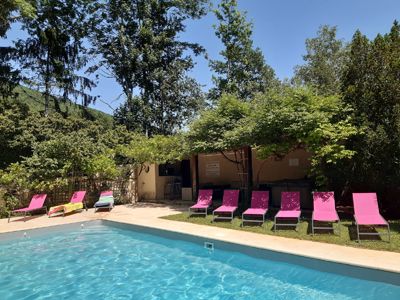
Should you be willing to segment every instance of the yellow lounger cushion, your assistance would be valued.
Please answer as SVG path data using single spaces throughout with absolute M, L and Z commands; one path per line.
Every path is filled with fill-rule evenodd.
M 57 212 L 61 212 L 68 213 L 77 210 L 83 209 L 83 203 L 81 202 L 77 203 L 69 203 L 52 207 L 50 209 L 48 214 L 50 215 Z

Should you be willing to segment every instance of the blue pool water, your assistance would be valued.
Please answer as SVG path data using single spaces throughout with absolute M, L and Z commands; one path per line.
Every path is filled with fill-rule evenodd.
M 173 299 L 365 299 L 400 299 L 400 286 L 342 276 L 309 269 L 297 265 L 256 258 L 239 253 L 217 249 L 209 251 L 199 244 L 98 224 L 57 232 L 49 232 L 40 236 L 21 238 L 0 242 L 0 299 Z

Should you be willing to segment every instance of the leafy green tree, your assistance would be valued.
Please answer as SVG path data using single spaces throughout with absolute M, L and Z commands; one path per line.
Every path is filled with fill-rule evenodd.
M 23 28 L 28 32 L 28 37 L 24 40 L 20 39 L 16 44 L 19 54 L 21 67 L 25 72 L 25 82 L 36 87 L 43 92 L 45 99 L 45 115 L 47 115 L 50 100 L 56 101 L 60 98 L 51 95 L 57 95 L 64 99 L 71 97 L 82 100 L 82 104 L 86 106 L 96 99 L 85 92 L 94 87 L 94 82 L 77 73 L 87 64 L 86 50 L 83 43 L 88 34 L 89 24 L 88 14 L 92 8 L 93 0 L 37 0 L 36 5 L 36 17 L 23 19 Z
M 210 108 L 202 111 L 198 119 L 191 123 L 187 135 L 188 141 L 190 145 L 190 149 L 195 153 L 211 153 L 235 150 L 247 145 L 247 140 L 232 133 L 250 113 L 251 109 L 249 103 L 243 102 L 233 95 L 225 94 L 220 99 L 216 107 Z
M 341 78 L 343 71 L 347 56 L 347 52 L 346 47 L 342 40 L 337 39 L 336 34 L 338 28 L 325 25 L 320 27 L 315 38 L 306 39 L 306 48 L 307 54 L 302 57 L 306 64 L 295 67 L 295 71 L 294 82 L 311 86 L 315 88 L 320 94 L 325 95 L 340 94 L 340 88 Z
M 15 48 L 11 47 L 0 47 L 0 100 L 1 98 L 5 99 L 11 96 L 17 96 L 14 92 L 15 89 L 18 85 L 20 81 L 20 71 L 14 67 L 12 63 L 15 56 Z
M 199 84 L 187 75 L 193 67 L 194 63 L 188 52 L 192 51 L 196 56 L 205 50 L 197 44 L 179 40 L 178 35 L 185 30 L 185 21 L 192 18 L 199 18 L 206 13 L 207 0 L 195 1 L 125 0 L 108 0 L 100 8 L 95 18 L 98 23 L 92 40 L 95 47 L 95 52 L 101 56 L 101 62 L 90 71 L 105 67 L 108 72 L 121 86 L 127 102 L 122 105 L 116 114 L 116 120 L 130 129 L 136 129 L 149 135 L 172 133 L 183 125 L 185 120 L 196 112 L 202 99 Z M 141 97 L 134 97 L 136 91 Z
M 354 108 L 354 118 L 358 126 L 363 129 L 364 135 L 351 141 L 350 147 L 358 152 L 352 163 L 347 169 L 348 185 L 365 187 L 379 191 L 387 191 L 390 187 L 397 186 L 400 179 L 400 95 L 400 82 L 399 78 L 400 70 L 400 25 L 396 20 L 389 33 L 383 35 L 379 34 L 374 40 L 370 40 L 358 31 L 354 35 L 350 47 L 349 60 L 346 65 L 342 86 L 343 100 Z
M 291 151 L 297 149 L 304 149 L 311 153 L 311 167 L 310 174 L 316 177 L 318 185 L 327 187 L 331 182 L 328 171 L 344 161 L 348 163 L 355 154 L 354 150 L 348 148 L 347 142 L 359 134 L 359 129 L 355 126 L 351 115 L 352 111 L 351 107 L 347 105 L 337 96 L 318 96 L 308 89 L 287 87 L 279 90 L 272 90 L 267 93 L 258 95 L 252 108 L 250 117 L 242 123 L 246 126 L 238 127 L 235 134 L 240 137 L 245 136 L 257 150 L 259 158 L 264 159 L 273 156 L 281 158 Z
M 11 100 L 1 99 L 0 102 L 0 169 L 4 168 L 13 162 L 17 162 L 23 156 L 30 155 L 30 147 L 23 141 L 18 138 L 23 134 L 23 126 L 24 120 L 29 116 L 29 108 L 24 104 Z
M 214 12 L 220 24 L 215 27 L 217 36 L 222 42 L 225 48 L 219 53 L 224 60 L 210 60 L 210 67 L 217 75 L 213 77 L 215 87 L 210 90 L 209 97 L 214 100 L 220 98 L 223 93 L 236 94 L 241 100 L 250 100 L 257 92 L 264 92 L 277 82 L 272 68 L 265 63 L 264 57 L 260 49 L 253 47 L 252 34 L 252 24 L 246 20 L 246 15 L 238 10 L 236 0 L 222 0 L 218 7 Z
M 0 3 L 0 37 L 4 37 L 7 31 L 10 27 L 12 23 L 23 18 L 33 18 L 36 12 L 33 4 L 33 0 L 2 0 Z
M 0 39 L 6 37 L 6 33 L 10 27 L 12 23 L 23 18 L 33 18 L 35 15 L 35 11 L 32 1 L 20 0 L 4 0 L 0 2 Z M 15 57 L 15 48 L 7 46 L 8 47 L 0 47 L 0 98 L 6 98 L 13 95 L 14 88 L 18 85 L 20 78 L 20 72 L 12 66 L 12 62 Z
M 249 139 L 247 135 L 240 135 L 237 131 L 238 127 L 246 127 L 246 120 L 250 113 L 251 108 L 250 104 L 238 99 L 236 95 L 224 94 L 217 102 L 217 106 L 202 111 L 198 119 L 190 124 L 188 133 L 186 135 L 189 148 L 192 153 L 218 153 L 222 154 L 224 158 L 236 166 L 241 185 L 245 187 L 248 181 L 246 168 L 247 167 L 245 158 Z M 233 155 L 228 155 L 228 153 L 233 153 Z

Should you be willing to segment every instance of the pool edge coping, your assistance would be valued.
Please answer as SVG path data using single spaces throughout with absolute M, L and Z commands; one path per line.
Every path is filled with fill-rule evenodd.
M 393 273 L 400 274 L 400 270 L 394 269 L 396 268 L 391 269 L 383 267 L 367 264 L 356 263 L 346 260 L 347 261 L 332 258 L 324 257 L 313 255 L 309 255 L 293 251 L 285 250 L 278 250 L 273 248 L 265 247 L 261 245 L 256 245 L 239 241 L 233 241 L 229 239 L 225 239 L 220 236 L 210 236 L 198 234 L 191 232 L 168 229 L 156 226 L 146 225 L 140 223 L 120 221 L 120 220 L 106 218 L 99 219 L 102 221 L 106 221 L 118 223 L 159 230 L 171 233 L 177 233 L 194 237 L 205 239 L 217 240 L 217 241 L 226 243 L 255 248 L 261 250 L 265 250 L 275 252 L 280 252 L 285 254 L 290 255 L 298 256 L 310 259 L 314 259 L 332 263 L 342 264 L 354 267 L 358 267 Z M 359 250 L 363 250 L 377 252 L 381 252 L 377 250 L 365 249 L 358 249 L 354 247 L 350 247 L 341 245 L 334 245 L 338 247 L 349 248 L 356 251 Z M 322 244 L 326 246 L 332 245 L 328 243 L 321 243 L 317 241 L 309 241 L 299 240 L 306 242 Z M 293 240 L 293 239 L 285 237 L 274 236 L 275 238 Z M 193 225 L 205 227 L 210 227 L 210 226 L 198 224 L 193 224 Z M 232 231 L 238 231 L 233 229 L 222 228 L 220 229 Z M 251 232 L 246 232 L 246 233 L 264 236 L 260 234 Z M 179 221 L 170 220 L 166 220 L 166 221 L 183 223 Z M 385 251 L 391 253 L 398 254 L 397 252 L 393 252 Z
M 0 233 L 0 236 L 21 232 L 33 230 L 42 230 L 63 225 L 100 221 L 110 221 L 123 224 L 139 226 L 173 233 L 173 232 L 199 238 L 216 240 L 217 241 L 265 250 L 312 259 L 351 266 L 383 271 L 400 274 L 400 253 L 382 250 L 376 250 L 352 247 L 341 245 L 302 240 L 272 235 L 267 235 L 251 232 L 240 231 L 233 229 L 214 227 L 200 224 L 188 223 L 165 219 L 161 217 L 181 212 L 174 209 L 158 212 L 157 215 L 151 215 L 143 218 L 143 211 L 139 210 L 139 214 L 132 213 L 131 208 L 124 212 L 125 208 L 120 211 L 104 215 L 104 214 L 93 217 L 82 216 L 77 219 L 64 219 L 63 223 L 49 224 L 33 224 L 28 228 L 12 228 Z M 333 253 L 337 249 L 344 249 L 349 253 L 339 254 L 343 257 L 330 257 L 328 253 Z M 316 252 L 309 254 L 301 248 L 309 248 L 313 245 L 318 245 L 320 253 Z M 354 261 L 346 257 L 353 254 L 355 258 L 362 257 L 362 261 Z M 291 242 L 297 244 L 297 248 L 293 246 L 286 248 L 286 245 L 281 245 L 287 242 Z M 264 238 L 263 243 L 254 243 L 255 238 Z M 384 255 L 381 261 L 375 262 L 375 258 Z M 327 252 L 321 251 L 330 247 L 336 248 Z M 239 235 L 246 236 L 245 241 L 241 240 Z M 266 245 L 266 239 L 273 247 Z M 397 261 L 393 268 L 392 260 Z M 227 237 L 223 235 L 218 234 L 226 232 Z M 366 253 L 368 257 L 363 257 Z

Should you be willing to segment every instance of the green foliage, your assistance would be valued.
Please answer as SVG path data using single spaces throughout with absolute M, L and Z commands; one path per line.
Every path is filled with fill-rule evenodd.
M 193 79 L 189 77 L 188 73 L 194 66 L 193 58 L 187 53 L 191 51 L 197 56 L 205 50 L 197 44 L 180 40 L 178 35 L 185 30 L 185 21 L 191 18 L 198 18 L 205 14 L 208 0 L 172 1 L 148 0 L 124 0 L 120 1 L 108 0 L 101 6 L 93 18 L 98 22 L 92 41 L 95 46 L 94 52 L 102 57 L 101 62 L 90 71 L 94 71 L 105 66 L 121 87 L 126 97 L 126 102 L 116 112 L 115 120 L 131 130 L 137 130 L 148 135 L 159 134 L 171 134 L 184 125 L 202 104 L 203 99 L 199 84 Z M 141 97 L 134 97 L 135 88 L 139 91 Z
M 347 57 L 347 50 L 342 41 L 336 38 L 336 34 L 337 28 L 326 26 L 321 26 L 317 33 L 317 37 L 306 40 L 306 48 L 307 54 L 302 57 L 305 62 L 304 65 L 295 67 L 295 74 L 294 81 L 297 82 L 314 87 L 320 94 L 325 95 L 339 94 L 341 78 Z
M 0 104 L 0 134 L 1 168 L 4 170 L 0 176 L 1 180 L 1 185 L 6 187 L 10 195 L 15 191 L 20 192 L 24 190 L 50 190 L 55 187 L 65 185 L 70 178 L 77 177 L 112 179 L 119 175 L 114 149 L 118 144 L 129 143 L 131 135 L 122 127 L 111 127 L 108 122 L 86 120 L 79 117 L 71 116 L 66 118 L 56 113 L 51 114 L 46 118 L 41 117 L 38 112 L 30 110 L 28 106 L 16 100 L 3 100 Z
M 36 14 L 35 18 L 23 18 L 23 27 L 29 35 L 26 39 L 20 39 L 16 44 L 20 64 L 25 76 L 25 83 L 36 87 L 42 92 L 45 99 L 45 114 L 48 114 L 50 99 L 56 102 L 60 99 L 51 95 L 58 95 L 66 101 L 71 95 L 75 100 L 80 99 L 85 106 L 94 101 L 96 97 L 88 95 L 85 91 L 94 87 L 94 82 L 78 73 L 87 63 L 83 41 L 88 35 L 89 24 L 88 13 L 92 8 L 93 0 L 39 0 L 35 2 Z
M 338 96 L 318 96 L 311 90 L 287 87 L 272 90 L 264 94 L 260 94 L 250 103 L 244 102 L 231 95 L 225 95 L 221 98 L 216 107 L 204 111 L 196 121 L 191 124 L 187 137 L 192 151 L 198 153 L 222 152 L 228 150 L 236 150 L 248 145 L 257 148 L 259 159 L 265 159 L 271 156 L 282 157 L 292 150 L 301 148 L 308 150 L 311 154 L 312 174 L 318 177 L 319 184 L 325 184 L 326 178 L 324 174 L 325 168 L 330 168 L 337 163 L 352 158 L 356 151 L 346 148 L 346 142 L 361 132 L 354 125 L 351 116 L 352 108 L 344 104 Z
M 400 71 L 400 25 L 395 21 L 390 32 L 384 35 L 379 35 L 373 40 L 369 40 L 357 30 L 351 43 L 348 64 L 347 62 L 342 87 L 344 102 L 354 107 L 354 118 L 358 126 L 363 128 L 365 134 L 360 138 L 351 140 L 350 147 L 358 152 L 352 164 L 343 169 L 347 172 L 348 180 L 351 184 L 365 186 L 379 190 L 383 190 L 391 186 L 397 186 L 400 179 L 400 84 L 399 76 Z
M 0 47 L 0 99 L 2 98 L 4 99 L 8 97 L 15 96 L 14 90 L 19 83 L 20 79 L 20 71 L 12 66 L 12 61 L 15 56 L 15 49 L 12 47 Z
M 136 133 L 129 145 L 123 145 L 117 148 L 117 153 L 123 157 L 125 157 L 130 164 L 137 167 L 140 167 L 147 163 L 154 163 L 161 164 L 178 161 L 188 156 L 189 152 L 184 137 L 181 135 L 169 135 L 171 136 L 156 135 L 150 138 L 144 136 Z
M 87 107 L 81 105 L 65 99 L 60 99 L 54 103 L 50 103 L 48 110 L 50 116 L 53 113 L 57 113 L 63 116 L 64 118 L 69 117 L 73 117 L 79 119 L 89 120 L 96 121 L 100 122 L 109 127 L 113 126 L 113 117 L 108 114 L 93 108 Z M 28 106 L 31 112 L 36 112 L 42 115 L 45 109 L 45 100 L 42 93 L 33 90 L 23 86 L 19 86 L 15 88 L 14 92 L 16 96 L 14 97 L 16 103 L 20 103 Z
M 252 24 L 246 21 L 246 15 L 238 10 L 236 0 L 222 0 L 218 7 L 214 12 L 220 24 L 215 27 L 217 36 L 222 42 L 225 48 L 220 53 L 224 60 L 211 60 L 210 65 L 211 69 L 218 75 L 213 77 L 215 88 L 211 89 L 209 95 L 211 99 L 216 100 L 224 93 L 236 94 L 241 100 L 250 100 L 257 92 L 264 92 L 269 88 L 277 83 L 273 69 L 265 63 L 264 56 L 259 48 L 253 48 L 253 42 L 251 38 L 252 32 Z
M 250 107 L 248 103 L 241 101 L 234 95 L 223 95 L 216 107 L 204 110 L 200 115 L 200 117 L 191 124 L 187 137 L 192 152 L 199 153 L 207 153 L 218 152 L 228 150 L 234 150 L 246 145 L 246 140 L 235 133 L 235 130 L 240 123 L 250 114 Z
M 32 18 L 35 16 L 36 12 L 35 8 L 31 0 L 2 0 L 0 3 L 0 38 L 5 36 L 7 31 L 10 27 L 11 23 L 21 19 L 22 18 Z M 20 13 L 17 16 L 16 13 Z
M 253 126 L 245 128 L 244 132 L 252 136 L 253 144 L 258 150 L 259 157 L 263 159 L 273 156 L 282 157 L 291 150 L 302 148 L 311 153 L 312 175 L 316 176 L 319 184 L 326 184 L 325 168 L 331 168 L 340 161 L 351 159 L 356 152 L 346 147 L 346 142 L 351 138 L 361 133 L 350 118 L 351 108 L 343 103 L 338 96 L 319 96 L 306 89 L 300 89 L 286 88 L 286 89 L 259 95 L 256 99 L 249 122 L 243 122 Z

